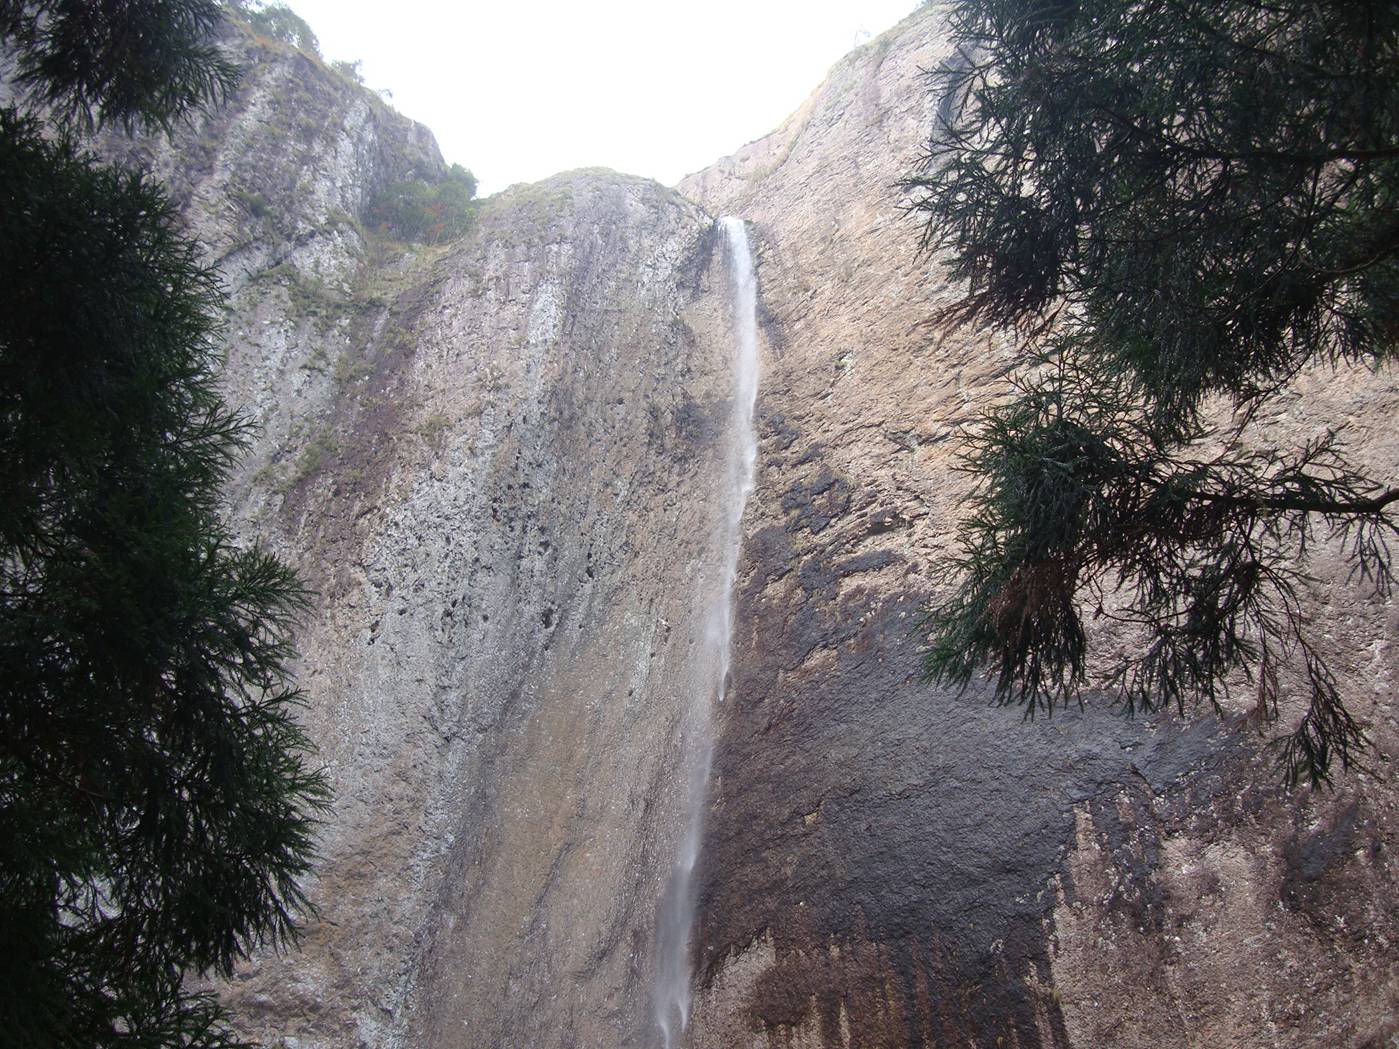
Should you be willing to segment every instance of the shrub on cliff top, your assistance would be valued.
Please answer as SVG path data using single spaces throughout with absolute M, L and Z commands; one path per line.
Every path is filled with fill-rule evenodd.
M 262 35 L 285 43 L 319 57 L 319 40 L 307 22 L 286 5 L 281 3 L 266 4 L 256 0 L 227 0 L 226 6 L 234 15 L 248 23 L 254 31 Z
M 439 182 L 431 185 L 419 179 L 388 184 L 370 203 L 366 212 L 366 220 L 371 228 L 383 234 L 403 240 L 430 243 L 451 239 L 465 232 L 475 212 L 476 179 L 471 172 L 454 163 Z

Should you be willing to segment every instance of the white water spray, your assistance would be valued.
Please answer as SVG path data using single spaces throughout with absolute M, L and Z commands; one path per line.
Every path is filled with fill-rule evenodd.
M 757 450 L 754 416 L 758 376 L 756 328 L 756 278 L 744 222 L 736 217 L 719 219 L 728 261 L 735 352 L 734 393 L 724 440 L 724 460 L 717 500 L 722 509 L 707 559 L 701 568 L 696 610 L 702 627 L 695 659 L 691 716 L 685 750 L 686 828 L 677 859 L 658 910 L 656 947 L 655 1018 L 665 1049 L 673 1049 L 689 1023 L 691 1000 L 690 946 L 696 906 L 694 875 L 702 838 L 704 809 L 713 749 L 713 706 L 723 701 L 728 684 L 734 615 L 734 595 L 742 536 L 741 521 L 753 485 Z

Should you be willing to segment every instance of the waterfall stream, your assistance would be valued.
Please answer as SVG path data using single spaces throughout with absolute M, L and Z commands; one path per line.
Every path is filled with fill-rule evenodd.
M 729 678 L 734 612 L 734 595 L 742 536 L 742 516 L 754 483 L 757 449 L 754 415 L 759 369 L 756 333 L 756 278 L 744 221 L 726 216 L 718 221 L 726 249 L 735 355 L 733 396 L 722 447 L 724 458 L 717 501 L 722 509 L 706 562 L 701 568 L 697 598 L 700 633 L 685 746 L 683 774 L 686 793 L 686 825 L 679 852 L 658 912 L 654 1011 L 665 1049 L 672 1049 L 689 1023 L 691 1000 L 690 946 L 696 906 L 695 868 L 702 838 L 704 809 L 713 748 L 713 707 L 724 700 Z

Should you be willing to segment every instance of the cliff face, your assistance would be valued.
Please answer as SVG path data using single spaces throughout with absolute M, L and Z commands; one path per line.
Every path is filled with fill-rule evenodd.
M 333 779 L 336 803 L 322 834 L 322 864 L 309 892 L 321 912 L 295 955 L 257 958 L 223 991 L 244 1030 L 270 1044 L 313 1046 L 606 1045 L 649 1038 L 653 917 L 684 826 L 681 745 L 691 726 L 695 586 L 723 508 L 711 498 L 731 393 L 729 317 L 712 220 L 695 205 L 653 183 L 608 173 L 576 172 L 491 199 L 468 235 L 445 247 L 408 247 L 365 233 L 361 222 L 376 185 L 411 176 L 433 178 L 442 165 L 429 135 L 304 54 L 247 41 L 245 86 L 227 108 L 162 143 L 107 144 L 165 172 L 233 292 L 226 393 L 262 423 L 261 435 L 231 492 L 231 514 L 294 562 L 318 598 L 299 640 L 308 722 Z
M 305 55 L 239 38 L 251 72 L 237 98 L 166 143 L 113 146 L 163 172 L 231 285 L 228 396 L 260 419 L 263 433 L 230 494 L 230 514 L 292 559 L 320 596 L 300 639 L 309 723 L 337 790 L 311 895 L 321 911 L 296 953 L 256 958 L 224 991 L 244 1030 L 274 1046 L 443 1048 L 656 1045 L 651 1015 L 655 912 L 684 827 L 683 747 L 694 744 L 700 630 L 695 582 L 718 555 L 716 486 L 732 389 L 729 293 L 711 216 L 748 218 L 760 269 L 759 482 L 745 519 L 732 683 L 719 720 L 703 844 L 691 1040 L 695 1046 L 1378 1046 L 1397 1033 L 1395 811 L 1394 610 L 1365 596 L 1324 549 L 1309 603 L 1345 670 L 1345 694 L 1376 740 L 1373 772 L 1348 775 L 1334 794 L 1283 794 L 1253 731 L 1212 721 L 1120 720 L 1100 709 L 1027 724 L 979 694 L 948 696 L 917 682 L 916 608 L 942 584 L 929 567 L 947 549 L 968 479 L 954 470 L 958 430 L 1004 389 L 1013 358 L 994 339 L 938 332 L 928 320 L 947 289 L 936 264 L 921 259 L 892 182 L 910 167 L 932 115 L 919 74 L 942 54 L 941 11 L 931 6 L 847 58 L 784 127 L 670 189 L 608 172 L 575 172 L 491 198 L 466 237 L 436 248 L 395 244 L 364 232 L 365 206 L 383 184 L 442 171 L 431 135 Z M 1392 374 L 1313 377 L 1274 423 L 1291 439 L 1346 420 L 1371 469 L 1392 474 L 1399 456 L 1383 425 L 1399 405 Z
M 935 260 L 918 261 L 915 226 L 901 214 L 893 181 L 910 170 L 933 116 L 919 74 L 945 54 L 940 11 L 931 6 L 847 58 L 784 127 L 684 181 L 680 189 L 709 208 L 750 218 L 762 246 L 760 276 L 772 347 L 759 401 L 763 423 L 759 489 L 749 508 L 733 701 L 723 710 L 705 851 L 697 962 L 702 990 L 696 1043 L 706 1046 L 1380 1046 L 1397 1031 L 1395 844 L 1394 608 L 1347 579 L 1333 544 L 1316 551 L 1308 609 L 1377 745 L 1370 772 L 1347 775 L 1334 792 L 1283 794 L 1259 733 L 1235 723 L 1120 720 L 1104 709 L 1022 724 L 1018 711 L 989 709 L 984 691 L 957 697 L 920 684 L 911 624 L 918 604 L 944 584 L 929 568 L 948 547 L 969 478 L 955 470 L 959 431 L 988 400 L 1005 394 L 1011 358 L 994 340 L 932 328 L 930 312 L 948 290 Z M 1395 477 L 1399 449 L 1383 427 L 1399 405 L 1393 371 L 1311 374 L 1269 425 L 1289 445 L 1341 424 L 1375 475 Z
M 347 1025 L 370 1044 L 459 1045 L 465 1029 L 474 1045 L 608 1043 L 647 1024 L 648 952 L 634 938 L 648 927 L 680 826 L 672 770 L 685 717 L 691 583 L 716 509 L 705 497 L 726 395 L 726 321 L 710 292 L 709 222 L 697 209 L 656 185 L 612 176 L 576 175 L 492 203 L 470 237 L 396 275 L 404 287 L 349 327 L 354 366 L 330 365 L 332 392 L 297 415 L 307 440 L 267 459 L 281 494 L 247 489 L 321 596 L 302 642 L 311 716 L 338 793 L 316 896 L 323 914 L 298 958 L 263 968 L 238 997 L 252 1030 L 342 1043 Z M 337 324 L 293 343 L 286 369 L 310 369 Z

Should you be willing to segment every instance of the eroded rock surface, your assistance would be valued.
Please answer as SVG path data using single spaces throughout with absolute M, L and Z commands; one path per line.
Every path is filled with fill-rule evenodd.
M 651 182 L 578 174 L 492 201 L 471 234 L 412 273 L 350 348 L 357 361 L 320 408 L 300 418 L 315 435 L 288 464 L 270 458 L 281 493 L 254 494 L 321 596 L 301 644 L 318 740 L 334 774 L 337 798 L 315 896 L 323 912 L 305 951 L 261 968 L 236 1001 L 255 1031 L 311 1039 L 304 1044 L 507 1045 L 617 1044 L 649 1023 L 647 932 L 678 832 L 677 745 L 684 725 L 693 573 L 714 508 L 706 496 L 716 424 L 727 411 L 726 323 L 710 287 L 711 221 L 696 208 Z

